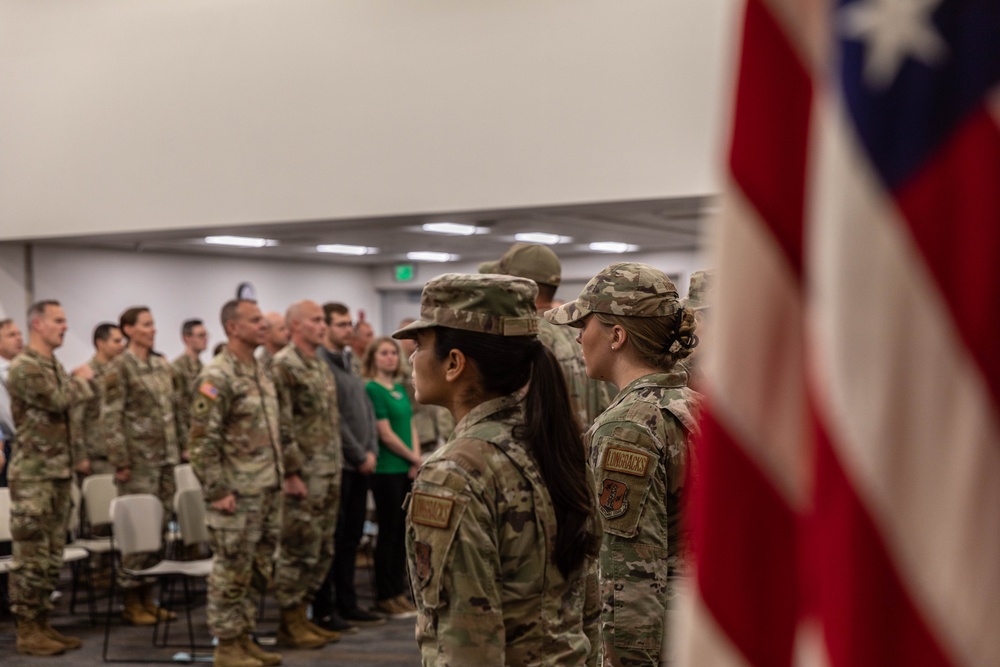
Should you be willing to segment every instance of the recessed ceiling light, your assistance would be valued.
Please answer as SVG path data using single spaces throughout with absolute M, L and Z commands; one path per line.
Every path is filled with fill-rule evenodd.
M 555 234 L 540 232 L 528 232 L 526 233 L 516 233 L 515 238 L 517 241 L 549 245 L 568 242 L 572 239 L 565 237 Z
M 456 259 L 454 255 L 442 252 L 424 251 L 413 251 L 406 254 L 408 259 L 416 261 L 441 262 L 447 262 Z
M 373 254 L 374 249 L 364 246 L 341 244 L 322 244 L 316 246 L 316 250 L 322 253 L 326 253 L 347 255 L 360 256 L 369 254 Z
M 233 236 L 223 235 L 221 236 L 209 236 L 204 238 L 204 242 L 208 244 L 250 248 L 255 248 L 279 245 L 277 240 L 253 237 Z
M 422 225 L 422 229 L 428 232 L 445 234 L 466 236 L 476 234 L 479 230 L 476 226 L 449 222 L 438 222 L 436 223 L 427 223 Z
M 639 248 L 636 246 L 621 242 L 595 242 L 588 245 L 590 249 L 597 252 L 616 253 L 632 252 Z

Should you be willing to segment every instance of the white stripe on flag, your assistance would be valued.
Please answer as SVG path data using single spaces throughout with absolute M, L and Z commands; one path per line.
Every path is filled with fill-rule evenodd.
M 712 346 L 706 353 L 706 375 L 714 412 L 757 463 L 790 506 L 801 510 L 808 500 L 806 436 L 804 418 L 805 395 L 801 363 L 802 358 L 801 311 L 798 283 L 768 228 L 742 196 L 735 184 L 731 184 L 723 209 L 715 258 L 719 273 L 711 324 Z
M 846 128 L 839 101 L 817 97 L 814 153 L 807 264 L 811 267 L 810 332 L 812 339 L 812 392 L 841 463 L 882 534 L 903 581 L 943 648 L 966 665 L 1000 664 L 1000 429 L 987 385 L 959 337 L 945 301 L 899 215 Z

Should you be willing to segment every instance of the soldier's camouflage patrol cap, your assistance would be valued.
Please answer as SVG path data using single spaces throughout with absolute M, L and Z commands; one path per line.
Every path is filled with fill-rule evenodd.
M 672 315 L 681 307 L 678 293 L 674 285 L 663 272 L 645 264 L 628 262 L 612 264 L 604 269 L 588 282 L 576 300 L 545 312 L 543 317 L 555 324 L 582 326 L 582 319 L 592 313 L 639 317 L 656 317 Z
M 696 271 L 691 274 L 690 279 L 688 294 L 684 302 L 685 306 L 690 308 L 695 311 L 707 309 L 711 304 L 711 295 L 714 284 L 715 276 L 715 271 L 710 269 Z
M 535 304 L 538 289 L 536 284 L 528 279 L 512 276 L 489 274 L 444 274 L 433 279 L 424 286 L 421 297 L 420 319 L 394 332 L 391 337 L 398 339 L 415 338 L 418 331 L 432 327 L 443 327 L 506 336 L 538 335 L 538 322 Z
M 537 244 L 517 242 L 497 261 L 485 262 L 479 265 L 479 273 L 484 274 L 501 274 L 526 278 L 542 284 L 558 286 L 561 281 L 561 264 L 555 253 L 546 246 Z

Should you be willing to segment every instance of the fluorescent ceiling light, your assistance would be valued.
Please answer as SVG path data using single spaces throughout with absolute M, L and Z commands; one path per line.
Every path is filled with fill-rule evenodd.
M 368 254 L 373 254 L 373 248 L 369 248 L 365 246 L 361 246 L 344 244 L 322 244 L 316 246 L 316 250 L 322 253 L 326 253 L 347 255 L 360 256 Z
M 209 236 L 204 238 L 204 242 L 208 244 L 250 248 L 255 248 L 278 245 L 278 241 L 264 238 L 235 236 L 221 235 L 223 236 Z
M 549 245 L 567 242 L 569 239 L 556 234 L 540 232 L 530 232 L 526 233 L 518 233 L 514 235 L 517 241 Z
M 456 257 L 448 253 L 428 251 L 414 251 L 406 253 L 407 258 L 414 261 L 445 262 L 452 261 Z
M 427 223 L 422 225 L 422 229 L 428 232 L 445 234 L 466 236 L 475 234 L 479 231 L 476 226 L 470 225 L 447 222 L 439 222 L 435 223 Z
M 638 249 L 636 246 L 621 242 L 596 242 L 588 244 L 590 249 L 597 252 L 616 253 L 632 252 Z

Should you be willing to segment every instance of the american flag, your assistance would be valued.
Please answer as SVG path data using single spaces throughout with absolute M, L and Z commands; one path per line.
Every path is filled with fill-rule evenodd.
M 725 196 L 716 242 L 717 284 L 706 370 L 708 403 L 696 452 L 698 471 L 690 499 L 693 568 L 680 647 L 681 664 L 695 666 L 1000 666 L 1000 25 L 1000 0 L 749 0 L 746 5 Z

